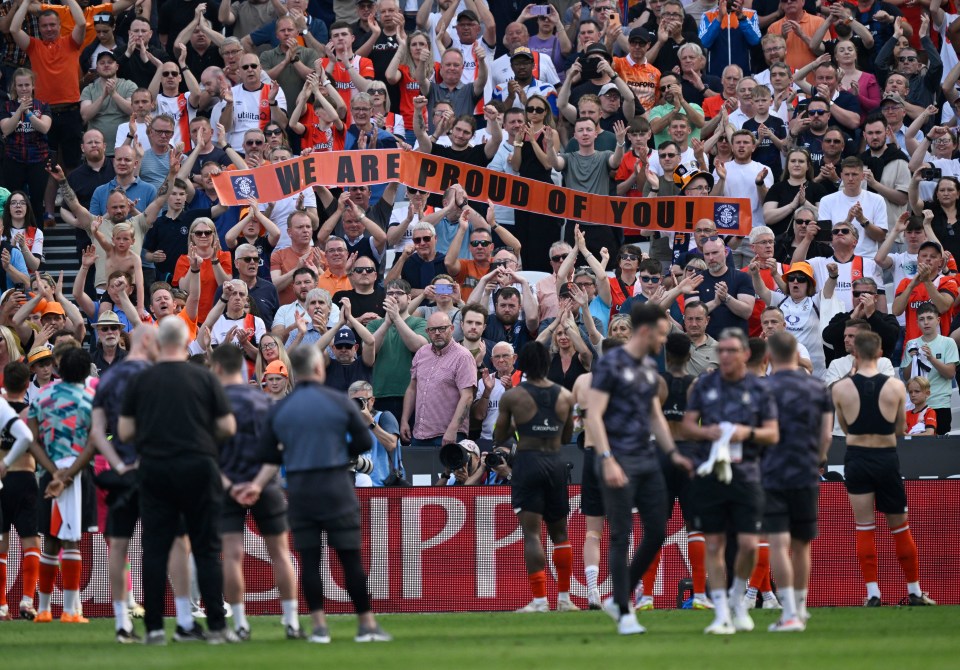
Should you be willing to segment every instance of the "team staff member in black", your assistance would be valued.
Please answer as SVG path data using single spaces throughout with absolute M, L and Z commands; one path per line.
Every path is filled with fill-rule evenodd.
M 140 516 L 139 498 L 134 471 L 137 466 L 138 455 L 134 444 L 120 440 L 117 436 L 117 425 L 128 385 L 133 378 L 151 366 L 151 360 L 156 354 L 156 327 L 139 325 L 131 334 L 130 353 L 123 360 L 110 367 L 100 380 L 93 403 L 91 434 L 86 450 L 100 452 L 107 460 L 114 476 L 108 475 L 113 481 L 106 498 L 108 509 L 105 535 L 110 548 L 108 568 L 114 607 L 116 642 L 125 644 L 141 642 L 141 638 L 134 632 L 129 609 L 130 598 L 127 589 L 127 559 L 129 544 Z M 185 525 L 180 521 L 177 531 L 178 538 L 173 547 L 169 564 L 177 616 L 176 640 L 202 639 L 202 629 L 194 622 L 190 600 L 189 567 L 189 552 L 185 539 Z M 71 467 L 67 474 L 73 476 L 75 467 Z
M 261 468 L 253 481 L 233 488 L 232 494 L 239 503 L 253 506 L 269 482 L 273 480 L 282 461 L 286 468 L 290 524 L 301 563 L 301 580 L 314 628 L 307 641 L 314 643 L 327 643 L 331 640 L 323 607 L 323 582 L 320 570 L 323 548 L 322 532 L 326 531 L 329 544 L 335 551 L 344 571 L 346 587 L 359 618 L 358 642 L 391 641 L 391 637 L 380 628 L 371 610 L 361 555 L 360 511 L 353 484 L 354 475 L 349 461 L 373 447 L 368 424 L 355 404 L 343 394 L 324 386 L 325 365 L 322 352 L 315 347 L 298 347 L 290 352 L 291 371 L 297 382 L 293 392 L 271 408 L 263 425 L 260 454 Z
M 243 533 L 248 512 L 252 514 L 269 554 L 282 609 L 282 622 L 288 639 L 304 639 L 297 615 L 296 579 L 289 551 L 286 500 L 278 480 L 275 478 L 267 483 L 256 504 L 249 508 L 242 506 L 228 495 L 224 496 L 223 513 L 220 526 L 223 540 L 224 578 L 224 595 L 231 608 L 236 635 L 242 640 L 250 639 L 250 630 L 244 607 L 245 582 L 242 569 L 244 556 Z M 237 433 L 220 446 L 219 463 L 225 493 L 235 484 L 251 481 L 260 470 L 259 454 L 263 423 L 272 404 L 271 398 L 260 389 L 245 382 L 243 377 L 244 357 L 240 348 L 235 346 L 218 346 L 211 355 L 212 370 L 223 386 L 237 421 Z
M 717 350 L 720 368 L 699 378 L 692 389 L 684 418 L 684 429 L 689 438 L 708 443 L 720 440 L 723 434 L 722 422 L 733 423 L 733 432 L 729 439 L 732 464 L 732 482 L 724 483 L 713 473 L 695 479 L 691 484 L 690 498 L 694 506 L 693 528 L 704 533 L 707 547 L 706 562 L 711 599 L 715 607 L 715 620 L 704 632 L 708 634 L 729 634 L 753 629 L 753 622 L 745 608 L 743 600 L 748 580 L 756 562 L 758 538 L 762 526 L 763 496 L 760 480 L 760 447 L 777 443 L 779 436 L 776 405 L 765 384 L 747 371 L 747 361 L 750 355 L 749 343 L 744 331 L 738 328 L 727 328 L 720 332 Z M 728 529 L 736 533 L 738 546 L 731 597 L 732 615 L 727 603 L 726 566 L 724 556 Z
M 189 334 L 185 322 L 178 318 L 165 318 L 160 323 L 157 333 L 158 363 L 130 381 L 116 430 L 121 441 L 134 443 L 140 458 L 140 508 L 143 536 L 143 582 L 145 598 L 146 644 L 165 644 L 163 617 L 168 555 L 184 516 L 189 534 L 201 595 L 206 605 L 209 631 L 206 638 L 213 644 L 238 641 L 233 632 L 226 629 L 222 595 L 223 574 L 220 559 L 221 543 L 219 531 L 223 495 L 220 472 L 217 463 L 218 443 L 236 433 L 236 422 L 222 387 L 209 370 L 186 363 Z
M 603 602 L 603 609 L 617 622 L 620 635 L 645 633 L 630 608 L 631 594 L 664 542 L 668 515 L 664 477 L 656 451 L 649 438 L 651 433 L 676 467 L 689 471 L 692 463 L 677 450 L 657 397 L 660 382 L 655 363 L 651 357 L 659 352 L 666 338 L 669 327 L 666 313 L 660 307 L 648 302 L 633 305 L 631 309 L 632 336 L 625 344 L 604 355 L 594 368 L 592 386 L 588 395 L 589 411 L 587 423 L 602 470 L 604 505 L 610 528 L 610 569 L 614 585 L 614 596 Z M 629 536 L 633 526 L 632 508 L 639 510 L 643 525 L 643 539 L 628 568 L 627 564 Z
M 769 540 L 771 551 L 771 560 L 778 587 L 777 594 L 783 608 L 780 620 L 769 627 L 770 632 L 796 632 L 805 630 L 806 612 L 805 604 L 811 564 L 810 544 L 817 535 L 819 472 L 832 442 L 833 406 L 829 391 L 822 381 L 800 369 L 797 360 L 797 341 L 788 332 L 777 332 L 767 338 L 767 348 L 772 368 L 767 384 L 777 403 L 780 428 L 780 440 L 777 445 L 764 451 L 761 463 L 761 473 L 765 502 L 763 529 Z
M 566 464 L 559 456 L 561 446 L 570 442 L 573 430 L 573 398 L 570 392 L 547 379 L 551 357 L 546 347 L 533 341 L 525 345 L 517 359 L 517 369 L 526 374 L 526 379 L 503 395 L 499 402 L 499 412 L 493 435 L 495 444 L 504 444 L 516 432 L 519 438 L 512 473 L 511 503 L 518 516 L 524 536 L 524 558 L 534 599 L 521 612 L 549 612 L 546 589 L 545 556 L 541 539 L 541 525 L 545 520 L 550 537 L 554 544 L 554 562 L 557 568 L 558 596 L 557 611 L 574 611 L 578 609 L 569 599 L 569 587 L 572 568 L 572 550 L 567 533 L 567 518 L 569 511 Z
M 885 516 L 893 536 L 897 557 L 907 582 L 909 606 L 936 605 L 920 588 L 918 551 L 910 530 L 907 515 L 907 500 L 896 451 L 897 437 L 905 433 L 905 386 L 900 380 L 880 374 L 877 365 L 882 353 L 882 344 L 879 334 L 861 330 L 854 339 L 855 374 L 838 381 L 831 389 L 839 423 L 847 437 L 844 464 L 845 484 L 856 524 L 856 552 L 867 591 L 865 607 L 876 607 L 882 604 L 877 578 L 877 556 L 875 544 L 875 508 Z

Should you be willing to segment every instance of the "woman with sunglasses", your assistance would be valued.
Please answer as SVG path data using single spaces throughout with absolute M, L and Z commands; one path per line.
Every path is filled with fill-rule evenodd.
M 786 166 L 779 181 L 770 188 L 763 203 L 764 222 L 779 236 L 788 230 L 788 223 L 790 215 L 803 205 L 815 206 L 827 192 L 825 188 L 814 182 L 813 164 L 809 152 L 803 148 L 795 148 L 788 152 L 786 158 Z
M 575 303 L 573 307 L 562 308 L 558 317 L 539 333 L 537 341 L 549 349 L 551 359 L 547 379 L 571 391 L 578 377 L 590 371 L 593 358 L 593 353 L 584 339 L 573 313 L 577 310 Z
M 908 190 L 908 195 L 912 211 L 917 215 L 921 215 L 926 211 L 932 212 L 933 216 L 931 227 L 937 239 L 942 245 L 944 250 L 949 252 L 956 258 L 960 258 L 960 226 L 958 226 L 958 201 L 960 197 L 960 181 L 955 177 L 944 177 L 937 181 L 936 187 L 932 200 L 924 201 L 920 199 L 919 188 L 922 177 L 923 168 L 915 171 Z
M 20 250 L 28 268 L 31 272 L 37 270 L 43 260 L 43 254 L 44 236 L 42 230 L 38 228 L 31 202 L 26 193 L 17 189 L 9 197 L 3 211 L 1 234 L 3 241 Z
M 413 128 L 414 108 L 413 99 L 421 94 L 416 73 L 419 71 L 436 74 L 439 70 L 433 59 L 433 53 L 429 38 L 426 33 L 418 30 L 409 34 L 405 41 L 401 41 L 385 72 L 385 77 L 388 83 L 398 86 L 400 91 L 399 110 L 404 127 L 402 135 L 407 144 L 413 145 L 417 142 Z
M 379 82 L 374 82 L 366 92 L 371 96 L 372 110 L 372 121 L 374 125 L 394 135 L 398 141 L 405 141 L 405 123 L 402 115 L 390 111 L 391 101 L 386 86 Z
M 611 317 L 618 312 L 625 301 L 634 295 L 635 286 L 638 282 L 639 263 L 643 260 L 643 255 L 639 246 L 627 244 L 618 249 L 617 260 L 617 265 L 614 271 L 614 276 L 608 279 L 611 291 Z
M 514 149 L 510 162 L 512 169 L 523 177 L 552 184 L 552 167 L 544 149 L 547 135 L 552 138 L 552 146 L 561 147 L 550 104 L 543 95 L 529 95 L 524 109 L 526 122 L 523 130 L 518 133 L 513 145 Z M 553 272 L 548 262 L 550 246 L 559 238 L 562 219 L 517 208 L 514 212 L 515 223 L 513 232 L 524 250 L 524 269 L 529 270 Z
M 264 153 L 268 154 L 274 149 L 281 147 L 289 147 L 286 136 L 283 130 L 278 124 L 271 122 L 263 130 L 266 142 Z
M 749 266 L 750 274 L 759 300 L 771 307 L 779 308 L 786 323 L 786 330 L 794 336 L 798 343 L 806 347 L 813 365 L 813 375 L 820 379 L 824 377 L 826 368 L 819 316 L 821 296 L 817 289 L 813 270 L 809 263 L 802 261 L 792 265 L 784 277 L 787 288 L 786 295 L 778 288 L 771 292 L 762 279 L 760 262 L 754 259 Z
M 27 68 L 19 68 L 14 71 L 9 91 L 9 100 L 4 101 L 0 107 L 0 131 L 3 135 L 5 148 L 2 172 L 2 184 L 10 190 L 28 188 L 31 194 L 31 204 L 34 212 L 44 212 L 44 194 L 48 178 L 45 169 L 49 148 L 46 133 L 50 131 L 52 123 L 51 111 L 48 104 L 34 98 L 35 84 L 35 74 Z M 45 212 L 44 221 L 53 220 L 53 212 Z
M 258 343 L 258 353 L 255 365 L 255 374 L 257 382 L 263 385 L 267 367 L 273 362 L 278 361 L 284 365 L 288 371 L 290 368 L 290 361 L 285 347 L 282 341 L 267 331 L 260 339 Z
M 794 214 L 788 229 L 775 238 L 774 257 L 778 262 L 785 265 L 790 263 L 797 248 L 808 234 L 816 236 L 819 230 L 816 209 L 808 205 L 802 205 Z M 829 242 L 814 239 L 810 244 L 806 257 L 830 257 L 833 253 L 833 249 Z
M 178 259 L 174 272 L 173 283 L 178 286 L 184 284 L 187 272 L 200 273 L 200 294 L 198 312 L 198 321 L 203 323 L 214 304 L 214 299 L 217 288 L 231 278 L 233 266 L 230 252 L 222 250 L 214 223 L 210 218 L 202 217 L 197 219 L 191 224 L 188 234 L 188 252 Z M 200 264 L 200 269 L 195 271 L 191 267 L 191 258 L 196 258 Z

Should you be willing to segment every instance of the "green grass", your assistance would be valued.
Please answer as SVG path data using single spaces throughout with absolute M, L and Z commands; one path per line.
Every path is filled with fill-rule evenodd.
M 765 629 L 778 615 L 772 611 L 754 612 L 757 631 L 726 637 L 707 637 L 701 633 L 713 615 L 705 612 L 671 611 L 641 613 L 640 620 L 649 629 L 648 635 L 618 638 L 613 624 L 603 613 L 383 615 L 380 622 L 395 638 L 393 643 L 359 645 L 351 641 L 357 624 L 353 616 L 331 617 L 332 645 L 312 645 L 284 640 L 278 617 L 251 618 L 252 642 L 221 647 L 170 642 L 166 648 L 117 645 L 113 640 L 113 620 L 99 619 L 86 626 L 42 625 L 16 621 L 0 623 L 0 664 L 5 668 L 45 668 L 146 670 L 150 668 L 296 670 L 315 667 L 384 670 L 433 670 L 575 668 L 605 670 L 609 668 L 681 668 L 697 670 L 747 669 L 753 666 L 772 670 L 841 668 L 845 670 L 890 668 L 931 670 L 958 667 L 960 611 L 959 607 L 911 608 L 885 607 L 874 611 L 855 608 L 815 609 L 807 631 L 801 634 L 770 634 Z M 173 621 L 167 620 L 168 635 L 172 633 Z

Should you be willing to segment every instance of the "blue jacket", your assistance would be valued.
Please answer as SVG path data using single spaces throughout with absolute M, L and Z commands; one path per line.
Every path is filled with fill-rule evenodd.
M 719 10 L 712 10 L 702 14 L 699 26 L 699 38 L 708 58 L 708 66 L 707 73 L 719 77 L 726 66 L 731 63 L 739 65 L 746 75 L 752 72 L 750 62 L 750 47 L 759 44 L 761 37 L 757 13 L 753 10 L 743 9 L 744 21 L 739 20 L 736 15 L 729 14 L 721 21 Z

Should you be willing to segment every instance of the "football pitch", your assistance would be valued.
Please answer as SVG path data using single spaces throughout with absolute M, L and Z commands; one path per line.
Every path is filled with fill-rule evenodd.
M 317 645 L 285 640 L 278 616 L 250 618 L 253 639 L 246 643 L 213 647 L 199 642 L 180 644 L 170 641 L 166 647 L 122 646 L 113 641 L 113 619 L 95 619 L 89 625 L 39 624 L 18 621 L 0 622 L 0 664 L 7 668 L 57 668 L 112 670 L 247 668 L 275 669 L 316 667 L 382 670 L 431 669 L 572 668 L 594 669 L 625 668 L 745 669 L 754 666 L 775 670 L 840 668 L 844 670 L 888 668 L 929 670 L 960 667 L 960 607 L 884 607 L 879 609 L 841 608 L 814 608 L 806 633 L 766 633 L 766 626 L 777 618 L 777 611 L 753 611 L 757 630 L 724 637 L 706 637 L 701 630 L 711 621 L 712 613 L 688 611 L 640 612 L 639 619 L 648 629 L 646 636 L 618 637 L 614 625 L 602 612 L 531 614 L 506 613 L 382 615 L 380 624 L 395 637 L 393 643 L 353 643 L 357 619 L 352 616 L 330 617 L 331 645 Z M 175 623 L 170 619 L 165 622 L 169 640 Z M 138 632 L 142 632 L 142 622 L 136 622 Z

